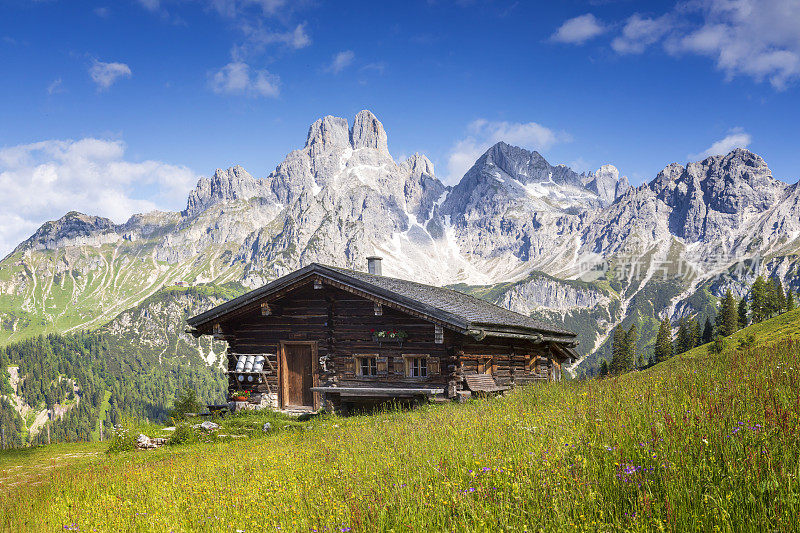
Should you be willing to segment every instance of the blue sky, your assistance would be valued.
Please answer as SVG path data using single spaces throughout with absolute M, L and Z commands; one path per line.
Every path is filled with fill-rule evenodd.
M 7 195 L 0 202 L 0 256 L 44 222 L 73 208 L 123 221 L 131 213 L 155 208 L 180 209 L 199 175 L 210 175 L 215 168 L 241 164 L 255 176 L 267 176 L 291 149 L 302 147 L 309 124 L 326 113 L 351 119 L 359 109 L 371 109 L 386 126 L 390 150 L 397 158 L 418 151 L 429 155 L 443 181 L 453 184 L 483 149 L 498 139 L 541 151 L 550 161 L 588 170 L 612 162 L 636 184 L 652 179 L 663 166 L 744 145 L 764 156 L 778 178 L 793 183 L 800 177 L 797 125 L 800 121 L 800 3 L 796 0 L 585 1 L 535 2 L 496 0 L 351 2 L 270 0 L 0 0 L 0 184 Z

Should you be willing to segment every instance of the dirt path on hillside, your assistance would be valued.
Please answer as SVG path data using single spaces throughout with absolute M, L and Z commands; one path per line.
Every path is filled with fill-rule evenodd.
M 38 462 L 27 461 L 23 464 L 4 467 L 0 467 L 0 488 L 7 490 L 19 486 L 37 485 L 50 481 L 50 475 L 53 470 L 88 461 L 93 457 L 100 455 L 100 452 L 77 452 L 65 453 L 48 457 L 44 457 Z

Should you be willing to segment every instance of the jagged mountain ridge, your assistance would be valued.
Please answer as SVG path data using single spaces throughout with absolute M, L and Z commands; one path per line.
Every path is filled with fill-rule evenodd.
M 792 254 L 798 247 L 797 188 L 774 179 L 762 158 L 743 149 L 686 165 L 671 164 L 649 183 L 633 189 L 612 165 L 603 166 L 596 173 L 578 174 L 563 165 L 552 166 L 539 154 L 499 142 L 482 155 L 454 188 L 445 187 L 435 176 L 433 164 L 422 154 L 397 163 L 389 153 L 386 132 L 374 114 L 362 110 L 350 126 L 345 119 L 327 116 L 311 124 L 304 147 L 292 152 L 265 178 L 255 178 L 239 165 L 199 180 L 183 212 L 137 214 L 124 224 L 74 213 L 45 225 L 0 264 L 0 331 L 5 339 L 43 331 L 98 326 L 162 287 L 176 282 L 221 284 L 232 280 L 252 288 L 312 261 L 362 269 L 366 255 L 383 254 L 386 274 L 439 284 L 500 285 L 513 280 L 513 286 L 492 292 L 491 300 L 529 312 L 545 312 L 563 319 L 602 306 L 604 319 L 596 325 L 587 353 L 603 344 L 608 328 L 627 319 L 658 275 L 683 276 L 671 290 L 667 308 L 674 313 L 692 312 L 686 300 L 708 277 L 753 254 Z M 534 270 L 558 280 L 587 279 L 607 291 L 602 299 L 592 298 L 593 287 L 564 284 L 570 290 L 547 289 L 524 286 Z M 775 261 L 787 273 L 794 259 Z M 633 258 L 639 263 L 635 269 L 625 267 Z M 723 258 L 710 264 L 709 254 Z

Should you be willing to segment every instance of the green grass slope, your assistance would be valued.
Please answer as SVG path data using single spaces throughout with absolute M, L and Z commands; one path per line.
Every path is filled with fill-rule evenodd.
M 14 474 L 8 461 L 0 460 L 0 530 L 203 531 L 795 531 L 800 510 L 800 384 L 798 373 L 800 311 L 775 318 L 739 334 L 757 333 L 760 341 L 749 349 L 732 348 L 716 356 L 700 348 L 643 371 L 609 379 L 536 385 L 518 389 L 506 397 L 347 418 L 324 417 L 273 432 L 249 431 L 250 438 L 99 456 L 85 455 L 31 483 L 3 481 Z
M 176 282 L 195 282 L 206 279 L 221 286 L 240 277 L 241 267 L 226 265 L 222 258 L 228 250 L 223 247 L 211 247 L 180 262 L 168 263 L 154 259 L 154 249 L 162 236 L 160 233 L 147 240 L 65 250 L 19 251 L 0 261 L 0 346 L 44 334 L 96 329 L 112 320 L 121 312 L 133 308 L 159 291 L 173 287 Z

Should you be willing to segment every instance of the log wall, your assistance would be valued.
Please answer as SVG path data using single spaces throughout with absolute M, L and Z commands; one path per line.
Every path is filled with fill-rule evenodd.
M 480 373 L 491 374 L 499 385 L 522 385 L 537 381 L 547 381 L 556 379 L 559 374 L 558 360 L 554 358 L 546 344 L 536 344 L 525 342 L 503 342 L 498 339 L 487 338 L 485 342 L 477 343 L 473 340 L 462 345 L 458 351 L 459 361 L 459 370 L 461 374 Z
M 237 357 L 241 354 L 264 354 L 276 369 L 281 341 L 317 341 L 319 359 L 314 362 L 318 385 L 323 386 L 446 387 L 448 369 L 452 370 L 455 365 L 444 344 L 435 344 L 435 325 L 383 305 L 380 316 L 376 316 L 373 302 L 340 289 L 326 285 L 317 290 L 310 283 L 270 303 L 270 310 L 276 313 L 263 317 L 259 307 L 220 323 L 222 331 L 221 337 L 228 341 L 229 393 L 241 388 L 234 375 Z M 411 356 L 428 356 L 428 376 L 418 378 L 406 377 L 405 358 Z M 376 356 L 378 363 L 378 376 L 358 376 L 355 355 Z M 374 342 L 372 330 L 400 330 L 409 334 L 402 344 L 391 342 Z M 279 391 L 278 375 L 269 375 L 266 383 L 245 387 L 259 394 Z
M 310 281 L 270 301 L 266 317 L 259 305 L 228 317 L 216 329 L 217 337 L 228 341 L 229 394 L 243 388 L 265 396 L 269 405 L 279 406 L 279 353 L 281 341 L 317 341 L 318 357 L 314 362 L 315 382 L 320 386 L 360 387 L 444 388 L 446 397 L 454 398 L 463 388 L 463 375 L 470 373 L 491 373 L 500 385 L 517 385 L 556 378 L 557 362 L 546 345 L 535 345 L 526 341 L 512 341 L 487 338 L 482 342 L 444 328 L 443 344 L 435 344 L 435 324 L 384 305 L 377 316 L 375 302 L 364 297 L 324 283 L 318 288 Z M 272 369 L 262 384 L 237 383 L 235 372 L 236 360 L 239 354 L 263 354 L 269 359 L 264 371 Z M 405 357 L 425 356 L 428 362 L 428 377 L 407 377 Z M 375 342 L 372 330 L 400 330 L 409 334 L 402 344 L 393 342 Z M 377 357 L 377 376 L 359 376 L 356 359 L 358 355 Z

